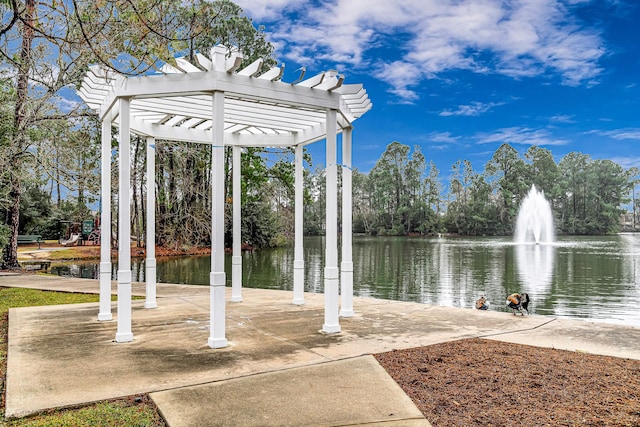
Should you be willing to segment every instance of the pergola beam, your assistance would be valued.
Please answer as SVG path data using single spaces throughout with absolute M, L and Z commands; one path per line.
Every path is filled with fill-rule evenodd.
M 131 117 L 131 130 L 136 133 L 145 136 L 152 136 L 157 139 L 208 144 L 211 144 L 211 131 L 189 128 L 191 129 L 180 128 L 149 123 Z M 266 134 L 260 135 L 238 134 L 225 133 L 224 138 L 224 146 L 231 146 L 235 145 L 244 146 L 272 146 L 277 147 L 298 145 L 299 141 L 295 134 L 274 134 L 270 135 Z M 319 138 L 318 132 L 312 134 Z
M 200 95 L 216 91 L 225 92 L 232 96 L 239 96 L 258 101 L 262 100 L 277 99 L 292 106 L 338 109 L 340 98 L 339 94 L 324 90 L 316 90 L 298 85 L 279 84 L 274 86 L 272 81 L 258 79 L 247 76 L 234 75 L 224 72 L 214 71 L 202 72 L 168 74 L 152 76 L 144 76 L 134 80 L 127 81 L 126 87 L 116 86 L 101 105 L 101 111 L 108 111 L 118 97 L 127 96 L 138 99 L 164 97 Z
M 225 121 L 232 122 L 234 117 L 245 117 L 250 120 L 257 117 L 264 121 L 269 121 L 275 124 L 281 123 L 294 124 L 300 127 L 309 127 L 309 122 L 314 123 L 324 122 L 325 118 L 322 110 L 311 111 L 300 110 L 293 107 L 261 103 L 256 103 L 255 101 L 231 98 L 226 100 Z M 208 113 L 211 107 L 211 103 L 206 96 L 194 96 L 190 97 L 175 97 L 165 98 L 160 101 L 148 98 L 136 100 L 132 103 L 132 111 L 167 113 L 185 117 L 190 116 L 210 120 Z

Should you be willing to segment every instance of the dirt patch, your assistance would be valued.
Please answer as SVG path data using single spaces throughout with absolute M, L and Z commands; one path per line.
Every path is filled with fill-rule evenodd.
M 433 426 L 507 426 L 518 425 L 541 426 L 640 426 L 640 361 L 477 339 L 468 339 L 423 347 L 377 354 L 376 358 L 413 401 Z

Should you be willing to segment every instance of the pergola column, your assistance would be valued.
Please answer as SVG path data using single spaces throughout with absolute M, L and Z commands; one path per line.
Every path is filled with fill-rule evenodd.
M 112 320 L 111 306 L 111 270 L 112 266 L 110 249 L 111 245 L 111 136 L 112 138 L 111 129 L 112 123 L 110 119 L 106 119 L 101 122 L 102 127 L 101 140 L 101 199 L 100 232 L 100 247 L 99 306 L 98 321 L 108 321 Z
M 341 279 L 340 278 L 341 292 L 341 306 L 340 315 L 343 317 L 351 317 L 355 315 L 353 308 L 353 273 L 352 250 L 352 128 L 344 128 L 342 136 L 342 244 Z
M 325 232 L 326 236 L 324 279 L 325 317 L 322 331 L 326 333 L 335 333 L 341 331 L 339 320 L 339 277 L 337 243 L 337 133 L 337 115 L 335 109 L 327 109 L 326 120 L 326 222 Z
M 295 208 L 294 232 L 295 236 L 294 261 L 293 292 L 293 304 L 301 305 L 304 304 L 304 266 L 303 243 L 303 213 L 304 209 L 303 202 L 303 146 L 298 144 L 295 148 L 295 195 L 294 210 Z
M 241 230 L 241 147 L 237 146 L 233 146 L 232 172 L 233 176 L 233 197 L 232 201 L 233 205 L 233 242 L 232 265 L 232 291 L 231 302 L 239 302 L 243 300 L 242 293 L 242 277 Z
M 128 342 L 133 340 L 133 335 L 131 331 L 131 260 L 130 237 L 130 99 L 122 97 L 119 101 L 120 110 L 119 115 L 120 122 L 119 135 L 119 168 L 118 239 L 117 316 L 117 323 L 116 342 Z
M 146 290 L 145 308 L 157 308 L 156 293 L 156 269 L 155 246 L 155 156 L 156 152 L 155 147 L 155 138 L 151 137 L 146 137 L 146 152 L 147 168 L 146 172 L 147 178 L 147 204 L 146 221 L 147 225 L 146 230 L 146 255 L 145 268 Z
M 213 123 L 212 132 L 212 191 L 211 195 L 212 201 L 211 267 L 210 278 L 210 334 L 207 344 L 212 348 L 219 348 L 228 346 L 225 336 L 225 283 L 224 260 L 224 109 L 225 97 L 223 92 L 215 91 L 212 96 L 212 119 Z

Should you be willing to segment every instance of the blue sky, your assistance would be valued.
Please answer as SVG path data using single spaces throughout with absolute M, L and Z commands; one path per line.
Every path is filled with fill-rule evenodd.
M 459 159 L 468 159 L 479 173 L 499 146 L 508 141 L 522 154 L 533 144 L 551 150 L 557 161 L 572 150 L 588 154 L 594 159 L 611 159 L 626 168 L 640 165 L 640 4 L 635 0 L 339 0 L 317 1 L 285 0 L 234 0 L 257 25 L 261 25 L 276 48 L 276 58 L 286 64 L 283 82 L 297 79 L 296 69 L 305 65 L 308 76 L 333 68 L 345 76 L 345 84 L 364 83 L 374 108 L 354 123 L 354 166 L 367 173 L 390 142 L 397 141 L 411 147 L 419 144 L 428 161 L 433 160 L 444 178 L 448 177 L 452 164 Z M 310 148 L 315 163 L 323 163 L 324 143 Z

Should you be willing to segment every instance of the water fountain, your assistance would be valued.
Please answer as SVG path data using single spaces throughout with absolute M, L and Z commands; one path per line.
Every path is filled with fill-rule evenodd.
M 555 256 L 555 248 L 552 244 L 555 239 L 555 235 L 551 208 L 543 193 L 538 191 L 533 184 L 530 190 L 522 203 L 517 217 L 514 241 L 518 244 L 516 248 L 516 260 L 518 268 L 518 273 L 523 283 L 524 289 L 537 295 L 543 294 L 547 292 L 552 279 Z
M 517 217 L 514 237 L 515 243 L 533 243 L 537 244 L 546 243 L 553 243 L 555 237 L 553 217 L 550 205 L 544 196 L 544 192 L 539 192 L 533 184 L 522 203 Z

